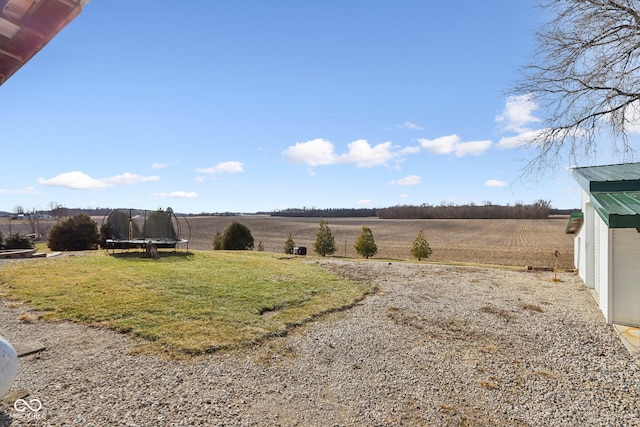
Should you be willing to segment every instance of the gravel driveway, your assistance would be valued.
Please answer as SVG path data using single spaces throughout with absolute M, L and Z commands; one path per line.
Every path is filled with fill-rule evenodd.
M 42 410 L 18 412 L 12 404 L 0 410 L 0 426 L 44 425 L 111 426 L 402 426 L 640 426 L 640 369 L 605 320 L 576 274 L 561 274 L 562 283 L 550 282 L 550 273 L 512 271 L 409 263 L 354 262 L 330 260 L 319 261 L 323 266 L 346 276 L 375 284 L 378 291 L 347 311 L 332 314 L 279 338 L 251 347 L 187 361 L 135 354 L 136 341 L 124 334 L 65 322 L 24 322 L 17 319 L 27 309 L 0 300 L 0 333 L 14 344 L 36 341 L 46 345 L 46 351 L 22 357 L 15 389 L 25 389 L 42 404 Z

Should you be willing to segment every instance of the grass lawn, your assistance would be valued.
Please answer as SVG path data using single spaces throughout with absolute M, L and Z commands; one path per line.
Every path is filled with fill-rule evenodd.
M 371 287 L 340 278 L 316 265 L 302 262 L 299 258 L 282 257 L 272 253 L 233 251 L 162 252 L 159 260 L 144 258 L 140 252 L 117 254 L 95 251 L 87 254 L 11 263 L 0 268 L 0 297 L 19 300 L 40 311 L 46 320 L 63 319 L 112 328 L 144 339 L 143 349 L 200 354 L 252 343 L 271 336 L 283 334 L 290 328 L 308 321 L 322 314 L 349 306 L 371 291 Z

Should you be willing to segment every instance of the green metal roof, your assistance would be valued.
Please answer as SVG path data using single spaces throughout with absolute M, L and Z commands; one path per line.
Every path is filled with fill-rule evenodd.
M 609 228 L 640 228 L 640 163 L 627 163 L 621 164 L 573 168 L 572 172 L 577 182 L 585 192 L 589 193 L 593 207 Z M 567 228 L 567 233 L 570 232 L 571 221 Z
M 584 216 L 582 212 L 571 212 L 570 215 L 569 219 L 565 232 L 567 234 L 575 234 L 576 232 L 581 226 L 583 222 L 583 216 Z
M 597 212 L 609 228 L 640 228 L 640 191 L 632 192 L 595 192 L 591 193 L 591 202 Z
M 575 168 L 571 171 L 579 185 L 587 192 L 640 191 L 640 163 L 627 163 L 623 164 L 607 165 Z

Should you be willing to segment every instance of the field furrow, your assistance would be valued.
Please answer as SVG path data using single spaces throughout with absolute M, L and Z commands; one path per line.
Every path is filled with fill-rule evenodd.
M 562 216 L 539 220 L 517 219 L 498 220 L 488 219 L 469 220 L 465 219 L 411 220 L 400 220 L 369 218 L 328 218 L 330 229 L 334 237 L 337 249 L 334 256 L 358 258 L 354 245 L 364 226 L 371 228 L 378 248 L 375 258 L 413 260 L 410 250 L 415 237 L 422 229 L 433 251 L 430 261 L 443 262 L 454 262 L 522 266 L 552 266 L 555 261 L 553 254 L 557 249 L 560 253 L 559 266 L 564 269 L 573 267 L 573 236 L 564 233 L 568 218 Z M 313 246 L 319 226 L 319 218 L 289 218 L 254 215 L 240 216 L 188 217 L 189 226 L 183 225 L 183 238 L 189 238 L 188 249 L 212 250 L 213 237 L 217 231 L 223 232 L 230 222 L 237 221 L 249 227 L 254 238 L 256 249 L 260 241 L 267 252 L 283 253 L 285 241 L 290 232 L 296 246 L 306 246 L 308 256 L 314 256 Z M 29 233 L 26 225 L 13 220 L 11 232 Z M 6 237 L 9 233 L 8 219 L 0 219 L 0 230 Z M 94 218 L 99 227 L 103 218 Z

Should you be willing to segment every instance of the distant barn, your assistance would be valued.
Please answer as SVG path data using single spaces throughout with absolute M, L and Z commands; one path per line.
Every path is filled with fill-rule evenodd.
M 191 236 L 191 228 L 185 216 L 178 217 L 170 207 L 165 210 L 154 211 L 131 209 L 117 209 L 112 211 L 104 217 L 101 232 L 106 238 L 105 243 L 107 249 L 119 249 L 146 248 L 147 244 L 152 244 L 159 248 L 176 248 L 181 244 L 187 245 Z

